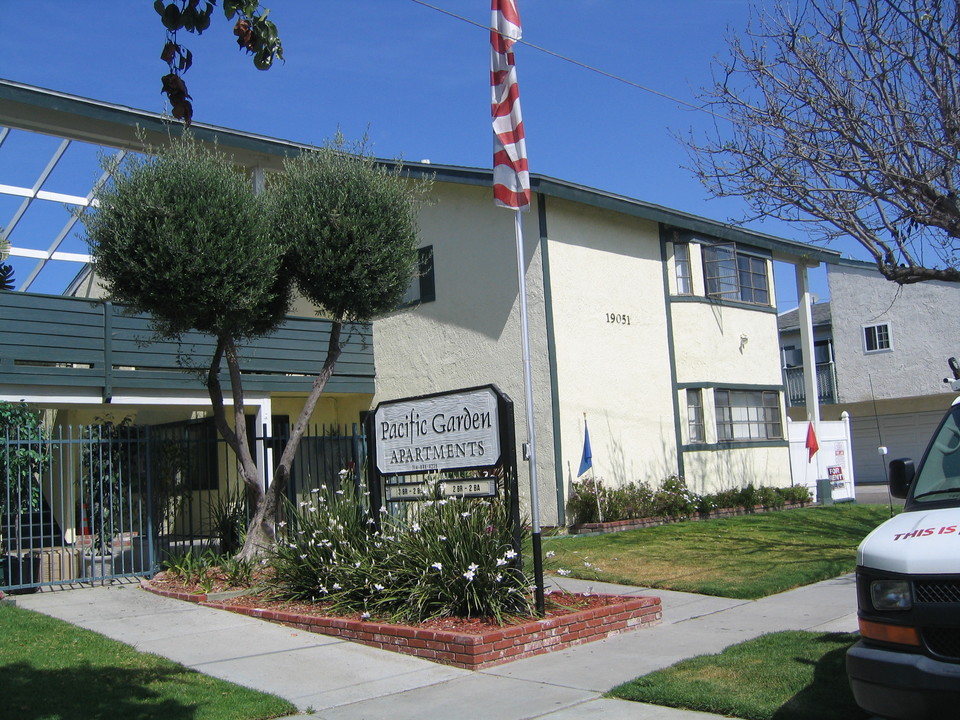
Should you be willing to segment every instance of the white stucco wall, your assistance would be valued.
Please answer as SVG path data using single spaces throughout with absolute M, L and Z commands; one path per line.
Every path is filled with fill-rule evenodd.
M 885 279 L 873 268 L 831 265 L 828 270 L 836 361 L 841 404 L 936 395 L 952 396 L 948 386 L 941 381 L 949 372 L 946 361 L 949 356 L 960 356 L 960 288 L 955 284 L 940 282 L 924 282 L 901 287 Z M 890 323 L 892 346 L 890 351 L 866 353 L 863 344 L 863 326 Z
M 676 468 L 676 448 L 658 224 L 551 198 L 547 204 L 547 227 L 556 347 L 563 478 L 567 489 L 577 475 L 582 455 L 585 412 L 590 431 L 594 474 L 613 484 L 634 481 L 657 483 Z
M 374 347 L 377 376 L 376 403 L 399 398 L 494 383 L 514 401 L 518 452 L 526 437 L 517 259 L 513 212 L 494 207 L 490 188 L 437 182 L 430 203 L 420 213 L 421 246 L 433 246 L 436 300 L 378 319 L 374 324 Z M 549 377 L 537 214 L 535 210 L 523 214 L 525 257 L 538 462 L 538 489 L 541 523 L 552 524 L 557 519 Z M 526 463 L 520 462 L 520 491 L 523 498 L 530 497 Z

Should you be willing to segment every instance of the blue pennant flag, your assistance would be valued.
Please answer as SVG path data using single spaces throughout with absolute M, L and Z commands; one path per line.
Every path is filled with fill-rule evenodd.
M 578 473 L 578 477 L 582 476 L 584 473 L 592 467 L 592 453 L 588 429 L 585 417 L 584 424 L 584 443 L 580 467 Z

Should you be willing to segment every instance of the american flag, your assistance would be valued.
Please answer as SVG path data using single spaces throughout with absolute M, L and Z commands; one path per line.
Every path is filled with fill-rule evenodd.
M 492 110 L 494 139 L 493 181 L 495 202 L 499 206 L 522 210 L 530 206 L 530 184 L 516 71 L 512 47 L 521 37 L 521 24 L 515 0 L 492 0 L 491 59 Z

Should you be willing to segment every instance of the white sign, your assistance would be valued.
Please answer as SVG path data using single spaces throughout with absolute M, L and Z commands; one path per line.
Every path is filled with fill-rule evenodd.
M 500 437 L 497 396 L 493 388 L 487 387 L 472 390 L 381 404 L 375 411 L 374 420 L 376 439 L 376 460 L 379 471 L 384 474 L 424 472 L 494 466 L 500 461 Z

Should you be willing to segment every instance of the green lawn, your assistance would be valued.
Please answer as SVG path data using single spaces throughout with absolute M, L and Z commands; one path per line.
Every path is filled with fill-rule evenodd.
M 546 570 L 584 579 L 737 598 L 754 599 L 854 571 L 857 546 L 866 534 L 890 516 L 888 506 L 844 504 L 756 514 L 697 522 L 685 522 L 594 536 L 558 536 L 542 538 Z
M 727 648 L 720 654 L 693 658 L 618 686 L 607 694 L 623 699 L 688 709 L 751 720 L 858 720 L 868 717 L 855 703 L 847 681 L 844 663 L 846 649 L 858 639 L 855 634 L 828 634 L 792 631 L 771 634 Z
M 3 679 L 0 694 L 0 720 L 95 720 L 99 718 L 119 718 L 143 720 L 252 720 L 297 714 L 297 708 L 285 700 L 204 675 L 157 656 L 138 652 L 126 645 L 50 617 L 10 605 L 0 605 L 0 675 Z

